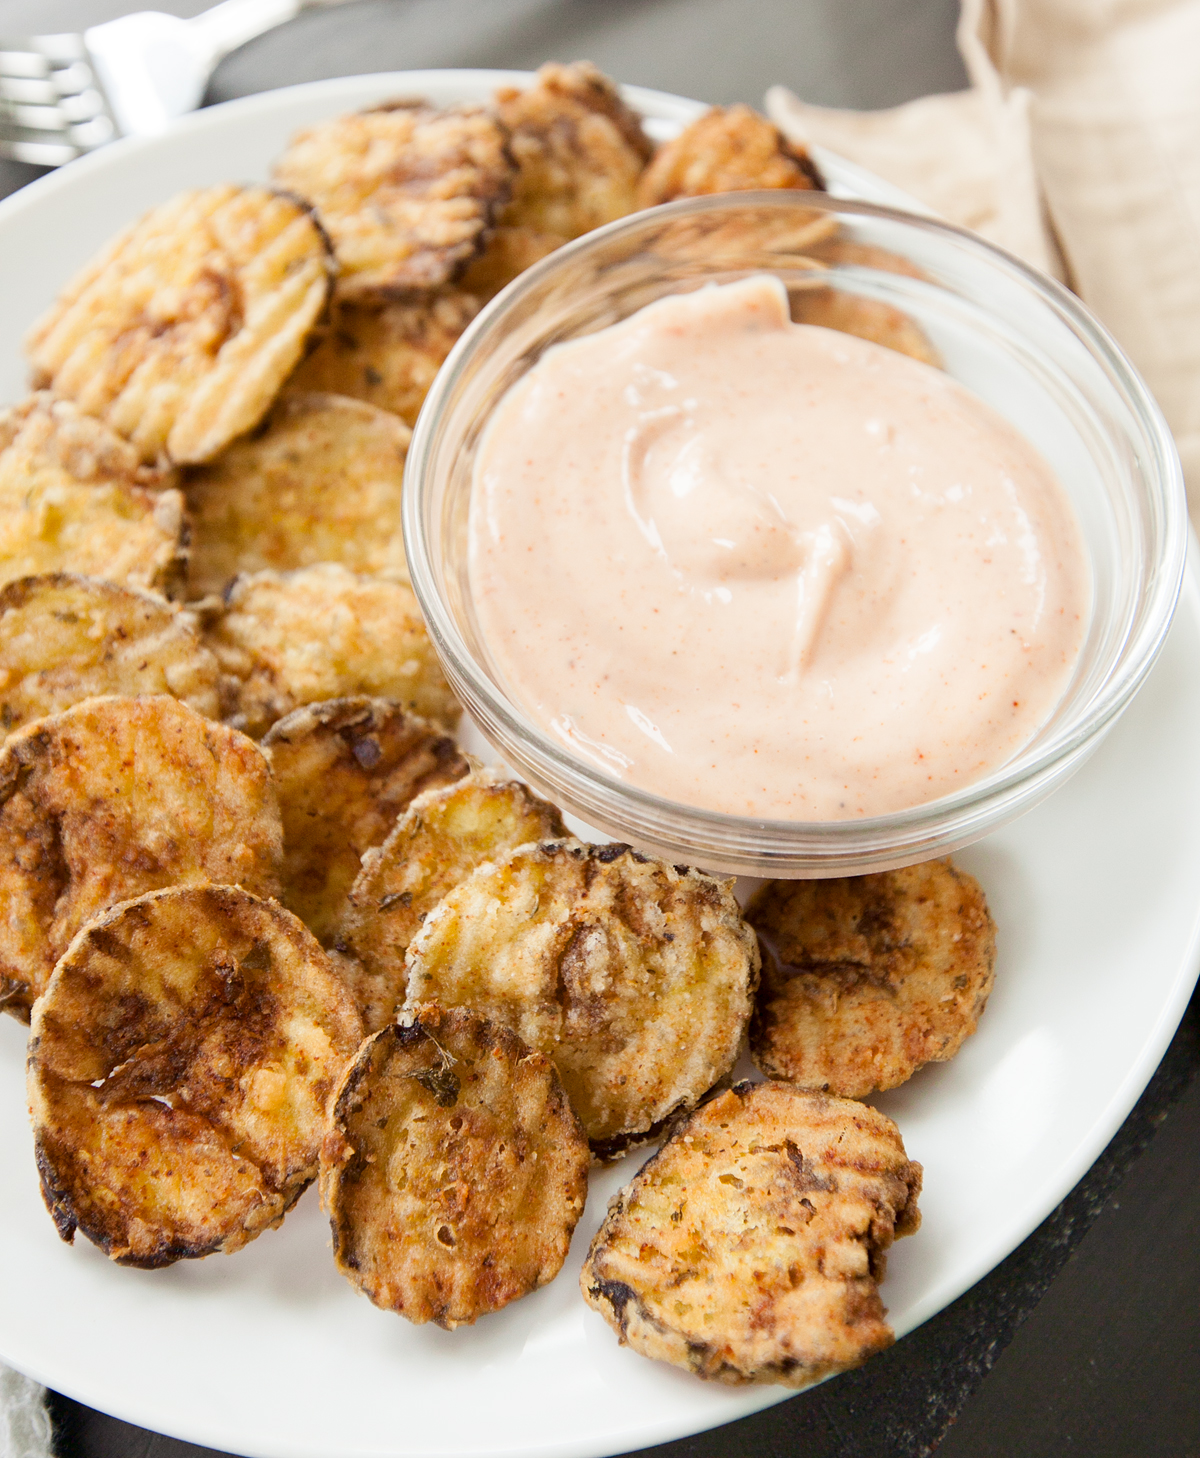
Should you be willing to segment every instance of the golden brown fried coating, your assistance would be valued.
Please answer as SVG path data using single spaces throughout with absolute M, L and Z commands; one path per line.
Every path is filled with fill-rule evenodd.
M 417 294 L 376 309 L 336 304 L 331 328 L 289 381 L 290 389 L 326 391 L 363 400 L 399 416 L 411 427 L 439 368 L 481 304 L 477 296 L 452 287 L 427 294 Z
M 445 681 L 411 588 L 403 583 L 356 575 L 337 564 L 323 564 L 283 573 L 266 570 L 238 576 L 225 592 L 223 609 L 207 624 L 207 640 L 222 667 L 222 715 L 235 726 L 258 738 L 276 721 L 303 704 L 360 694 L 391 699 L 417 714 L 452 728 L 461 712 Z
M 893 1239 L 918 1229 L 921 1166 L 909 1161 L 893 1121 L 867 1106 L 773 1083 L 741 1084 L 721 1094 L 689 1117 L 612 1203 L 580 1273 L 584 1299 L 610 1322 L 621 1340 L 643 1354 L 725 1383 L 778 1383 L 796 1388 L 859 1364 L 895 1340 L 877 1289 Z
M 637 181 L 653 150 L 637 115 L 622 100 L 614 83 L 587 61 L 567 65 L 551 63 L 540 67 L 535 84 L 527 89 L 503 88 L 496 93 L 497 113 L 510 134 L 510 147 L 518 167 L 511 199 L 499 218 L 501 226 L 524 228 L 565 241 L 635 211 Z
M 498 225 L 490 234 L 484 249 L 470 264 L 461 278 L 461 285 L 482 303 L 490 299 L 514 278 L 568 241 L 558 234 L 548 234 L 523 226 Z
M 729 882 L 653 860 L 623 845 L 586 846 L 569 841 L 521 846 L 493 865 L 483 865 L 445 897 L 413 940 L 407 955 L 408 1005 L 431 1000 L 449 1006 L 465 1005 L 506 1026 L 553 1060 L 598 1157 L 606 1159 L 656 1135 L 668 1120 L 690 1109 L 733 1066 L 749 1016 L 760 963 L 753 933 L 743 922 Z
M 216 659 L 202 643 L 195 615 L 173 607 L 162 598 L 94 578 L 61 574 L 21 578 L 0 589 L 0 728 L 6 733 L 44 715 L 57 713 L 86 698 L 104 695 L 171 694 L 202 715 L 215 718 L 218 708 Z
M 176 463 L 204 462 L 259 421 L 302 354 L 307 337 L 326 304 L 331 286 L 331 260 L 325 236 L 302 202 L 263 187 L 223 185 L 179 195 L 151 211 L 121 235 L 74 279 L 26 339 L 36 383 L 73 400 L 85 414 L 100 417 L 150 462 L 164 455 Z
M 767 883 L 747 908 L 747 919 L 759 934 L 763 952 L 763 976 L 751 1031 L 751 1047 L 756 1064 L 769 1076 L 855 1098 L 900 1085 L 927 1062 L 951 1059 L 976 1026 L 994 982 L 995 928 L 979 883 L 945 859 L 898 870 L 852 878 Z
M 509 1031 L 462 1009 L 445 1012 L 432 1005 L 368 1038 L 340 1083 L 321 1159 L 321 1196 L 330 1216 L 337 1267 L 376 1304 L 420 1324 L 431 1320 L 448 1330 L 469 1323 L 546 1284 L 559 1273 L 587 1195 L 588 1146 L 552 1064 Z
M 414 801 L 379 848 L 367 851 L 336 930 L 337 947 L 355 962 L 338 963 L 352 986 L 369 1032 L 388 1021 L 405 996 L 407 948 L 428 915 L 444 896 L 482 863 L 499 859 L 515 846 L 567 835 L 559 811 L 519 782 L 501 778 L 488 770 L 478 770 L 449 787 L 427 791 Z
M 231 1253 L 280 1220 L 317 1173 L 327 1102 L 362 1033 L 352 1002 L 315 941 L 293 915 L 234 886 L 174 887 L 124 903 L 84 928 L 64 956 L 34 1014 L 28 1070 L 28 1088 L 43 1195 L 63 1239 L 72 1241 L 77 1228 L 118 1263 L 150 1268 L 220 1250 Z
M 332 394 L 302 393 L 283 396 L 256 434 L 233 443 L 213 463 L 188 472 L 184 487 L 193 525 L 188 585 L 193 598 L 220 591 L 239 572 L 294 569 L 324 562 L 341 563 L 352 571 L 408 578 L 400 520 L 401 486 L 411 432 L 399 418 L 363 402 Z
M 424 791 L 459 780 L 471 768 L 453 739 L 431 724 L 384 700 L 356 697 L 319 702 L 299 709 L 274 724 L 261 743 L 271 765 L 282 816 L 284 857 L 282 901 L 324 942 L 332 938 L 367 849 L 381 844 L 412 800 Z
M 186 562 L 188 531 L 181 493 L 174 488 L 174 473 L 139 466 L 137 452 L 100 422 L 80 413 L 71 403 L 41 392 L 0 413 L 0 582 L 51 572 L 73 572 L 172 594 L 181 583 Z
M 105 697 L 86 700 L 64 712 L 35 721 L 8 737 L 0 758 L 0 1006 L 24 1019 L 69 943 L 83 925 L 114 904 L 166 886 L 212 881 L 239 884 L 264 897 L 277 894 L 282 851 L 280 818 L 266 759 L 250 740 L 223 725 L 208 721 L 172 697 Z
M 684 197 L 757 189 L 820 189 L 824 183 L 804 147 L 788 141 L 772 123 L 744 103 L 726 107 L 714 107 L 684 129 L 678 137 L 662 145 L 642 175 L 637 191 L 638 207 L 648 207 Z
M 342 299 L 381 301 L 408 290 L 434 288 L 451 281 L 480 247 L 497 210 L 508 200 L 514 169 L 503 127 L 483 108 L 465 105 L 436 109 L 421 101 L 396 101 L 360 113 L 340 116 L 298 133 L 275 167 L 276 181 L 315 205 L 331 238 L 339 266 L 337 293 Z

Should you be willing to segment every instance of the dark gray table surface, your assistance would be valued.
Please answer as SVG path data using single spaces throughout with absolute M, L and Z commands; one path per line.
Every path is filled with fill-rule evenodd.
M 1046 1458 L 1076 1451 L 1091 1458 L 1200 1458 L 1200 1058 L 1200 999 L 1195 998 L 1154 1080 L 1103 1156 L 1059 1208 L 1004 1262 L 966 1295 L 866 1367 L 736 1424 L 652 1450 L 656 1458 L 876 1458 L 916 1458 L 937 1449 L 942 1458 Z M 310 13 L 225 60 L 212 81 L 209 103 L 318 77 L 417 67 L 535 67 L 545 60 L 587 57 L 620 79 L 715 102 L 760 102 L 766 86 L 780 81 L 818 104 L 876 108 L 965 83 L 953 42 L 955 0 L 362 0 L 338 10 Z M 61 1458 L 200 1458 L 209 1451 L 130 1426 L 57 1395 L 52 1400 Z M 0 0 L 0 37 L 81 28 L 138 7 L 132 0 Z M 0 162 L 0 195 L 14 190 L 37 172 Z M 205 8 L 195 0 L 144 0 L 182 15 Z

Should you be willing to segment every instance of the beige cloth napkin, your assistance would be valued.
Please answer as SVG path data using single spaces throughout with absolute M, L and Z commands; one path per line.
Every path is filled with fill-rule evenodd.
M 938 212 L 1067 281 L 1109 327 L 1155 393 L 1179 445 L 1193 513 L 1200 522 L 1200 0 L 963 0 L 958 42 L 973 84 L 969 92 L 921 99 L 886 112 L 856 113 L 809 106 L 779 87 L 768 93 L 768 111 L 786 134 L 831 148 L 903 187 Z

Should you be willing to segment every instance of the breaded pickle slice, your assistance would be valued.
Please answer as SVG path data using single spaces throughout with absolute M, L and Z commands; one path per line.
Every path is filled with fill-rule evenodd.
M 756 1064 L 769 1076 L 855 1098 L 900 1085 L 927 1062 L 949 1060 L 975 1029 L 994 982 L 995 928 L 979 883 L 944 859 L 898 870 L 857 877 L 813 881 L 769 882 L 754 898 L 745 915 L 761 937 L 763 974 L 751 1031 L 751 1049 Z
M 34 719 L 64 710 L 83 699 L 104 695 L 171 694 L 204 716 L 215 717 L 218 711 L 216 658 L 202 643 L 196 616 L 174 607 L 160 597 L 97 579 L 63 573 L 21 578 L 0 589 L 0 728 L 6 733 Z
M 272 723 L 306 703 L 360 694 L 391 699 L 417 714 L 452 727 L 461 712 L 443 676 L 413 592 L 408 584 L 354 574 L 337 564 L 322 564 L 282 574 L 269 570 L 239 575 L 225 591 L 223 609 L 207 626 L 207 640 L 222 667 L 222 713 L 233 725 L 258 738 Z
M 448 787 L 430 790 L 415 799 L 380 847 L 366 852 L 336 933 L 339 949 L 357 959 L 358 966 L 345 968 L 369 1031 L 382 1025 L 405 998 L 405 958 L 410 942 L 440 900 L 485 861 L 495 861 L 517 846 L 567 835 L 559 811 L 520 782 L 500 778 L 488 770 L 477 770 Z
M 102 697 L 86 700 L 59 714 L 35 721 L 7 738 L 0 759 L 0 1006 L 23 1018 L 45 987 L 55 964 L 79 929 L 109 906 L 165 886 L 206 882 L 237 883 L 265 897 L 278 893 L 282 849 L 280 818 L 267 762 L 253 741 L 166 695 L 141 698 Z
M 102 418 L 151 462 L 164 455 L 178 464 L 206 461 L 260 420 L 302 354 L 307 337 L 326 304 L 331 285 L 331 263 L 327 239 L 303 203 L 265 187 L 226 185 L 183 193 L 149 212 L 123 233 L 70 283 L 55 305 L 35 326 L 26 341 L 37 385 L 74 400 L 84 413 Z
M 181 493 L 174 488 L 174 473 L 140 466 L 136 451 L 99 421 L 80 413 L 72 404 L 41 391 L 0 413 L 0 582 L 51 572 L 73 572 L 172 594 L 181 583 L 186 562 L 187 526 Z
M 507 201 L 514 169 L 503 128 L 484 108 L 462 105 L 438 110 L 421 101 L 396 101 L 363 112 L 341 116 L 297 133 L 275 167 L 276 181 L 314 204 L 331 238 L 339 266 L 337 293 L 342 299 L 383 301 L 407 290 L 434 288 L 451 280 L 477 251 L 498 207 Z
M 278 1222 L 316 1175 L 328 1099 L 362 1032 L 352 1002 L 315 941 L 294 915 L 235 886 L 173 887 L 127 902 L 87 925 L 69 946 L 34 1014 L 28 1069 L 28 1088 L 43 1195 L 62 1237 L 72 1242 L 76 1228 L 120 1264 L 151 1268 L 219 1251 L 232 1252 Z
M 437 372 L 453 346 L 479 308 L 480 300 L 473 294 L 449 287 L 431 293 L 414 295 L 376 309 L 335 304 L 332 324 L 314 351 L 299 366 L 290 383 L 289 389 L 332 392 L 359 399 L 400 416 L 409 426 L 414 425 L 421 406 Z
M 542 232 L 530 227 L 519 225 L 498 225 L 490 234 L 483 250 L 468 266 L 460 280 L 462 287 L 481 302 L 487 301 L 519 274 L 568 241 L 559 234 Z
M 740 1083 L 692 1114 L 612 1202 L 586 1258 L 580 1278 L 584 1297 L 637 1352 L 729 1384 L 778 1383 L 796 1388 L 860 1363 L 895 1340 L 878 1293 L 892 1239 L 918 1229 L 922 1166 L 907 1160 L 900 1133 L 889 1118 L 864 1105 L 774 1083 Z
M 639 207 L 649 207 L 683 197 L 757 189 L 820 189 L 824 182 L 807 152 L 801 145 L 789 142 L 769 120 L 742 103 L 727 107 L 714 107 L 684 129 L 678 137 L 662 145 L 642 175 L 636 192 Z
M 503 88 L 496 93 L 497 112 L 510 134 L 510 147 L 517 166 L 512 198 L 497 221 L 504 227 L 516 226 L 568 240 L 635 211 L 637 182 L 654 149 L 642 128 L 640 117 L 622 100 L 614 83 L 588 61 L 567 65 L 552 63 L 541 66 L 534 85 L 527 89 Z
M 375 1304 L 419 1323 L 430 1321 L 452 1330 L 544 1286 L 559 1273 L 586 1199 L 589 1147 L 552 1064 L 510 1032 L 462 1008 L 445 1012 L 431 1005 L 367 1038 L 339 1087 L 321 1157 L 321 1196 L 330 1216 L 336 1264 Z
M 328 562 L 339 563 L 356 572 L 408 577 L 400 520 L 401 487 L 411 431 L 401 420 L 364 402 L 332 394 L 303 393 L 283 397 L 256 433 L 233 443 L 212 464 L 189 471 L 184 486 L 193 526 L 188 578 L 192 597 L 221 591 L 236 574 L 264 569 L 287 570 Z
M 470 768 L 454 740 L 432 725 L 385 700 L 355 697 L 320 702 L 301 708 L 274 724 L 261 743 L 270 763 L 282 817 L 284 858 L 282 900 L 323 942 L 332 939 L 365 851 L 382 843 L 401 814 L 419 793 L 460 779 Z
M 689 1109 L 733 1066 L 749 1016 L 760 963 L 754 936 L 742 919 L 729 881 L 650 859 L 624 845 L 588 846 L 569 841 L 519 847 L 496 864 L 482 866 L 445 897 L 408 948 L 408 1004 L 431 1000 L 450 1006 L 465 1005 L 513 1029 L 531 1046 L 552 1057 L 598 1158 L 612 1157 L 660 1132 L 666 1121 Z

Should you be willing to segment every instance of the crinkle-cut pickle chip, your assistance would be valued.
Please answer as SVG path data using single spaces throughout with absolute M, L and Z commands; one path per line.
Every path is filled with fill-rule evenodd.
M 101 422 L 79 412 L 70 402 L 40 391 L 0 413 L 0 582 L 51 572 L 73 572 L 173 595 L 181 584 L 186 564 L 188 529 L 182 494 L 176 489 L 174 472 L 141 466 L 136 451 Z
M 222 724 L 211 722 L 170 696 L 103 697 L 86 700 L 61 713 L 31 723 L 8 737 L 0 756 L 0 1007 L 24 1018 L 46 985 L 55 964 L 81 927 L 112 905 L 166 886 L 206 882 L 237 883 L 264 897 L 277 894 L 282 853 L 280 816 L 266 760 L 253 742 Z
M 534 85 L 526 89 L 504 88 L 496 92 L 497 113 L 510 134 L 510 147 L 517 166 L 512 198 L 497 219 L 502 226 L 527 228 L 565 241 L 635 211 L 637 182 L 654 149 L 637 116 L 623 101 L 614 83 L 587 61 L 567 65 L 550 63 L 540 68 Z
M 891 1241 L 918 1229 L 921 1166 L 908 1160 L 893 1121 L 867 1106 L 775 1083 L 743 1084 L 721 1094 L 689 1117 L 614 1200 L 586 1258 L 580 1278 L 584 1297 L 635 1351 L 728 1384 L 777 1383 L 796 1388 L 859 1364 L 894 1341 L 878 1291 Z
M 261 736 L 275 721 L 308 702 L 357 695 L 387 698 L 424 717 L 453 728 L 461 711 L 444 678 L 411 588 L 405 583 L 357 575 L 336 564 L 323 564 L 282 574 L 269 570 L 239 575 L 225 592 L 223 610 L 208 624 L 207 639 L 222 669 L 222 717 L 254 737 Z
M 269 760 L 282 815 L 284 856 L 282 901 L 324 942 L 332 939 L 365 851 L 382 843 L 410 802 L 423 791 L 459 780 L 471 768 L 453 739 L 436 727 L 386 700 L 356 697 L 321 702 L 298 709 L 275 724 L 261 742 Z
M 0 728 L 5 734 L 33 719 L 62 711 L 87 698 L 112 694 L 128 696 L 169 693 L 206 717 L 216 717 L 218 668 L 214 655 L 203 645 L 195 615 L 174 607 L 160 597 L 95 578 L 60 573 L 22 578 L 0 588 Z
M 746 918 L 759 934 L 763 955 L 763 975 L 750 1032 L 755 1063 L 769 1076 L 855 1098 L 899 1086 L 927 1062 L 951 1059 L 976 1027 L 994 982 L 995 927 L 979 882 L 943 859 L 888 872 L 816 881 L 768 882 L 749 904 Z
M 514 169 L 503 128 L 485 109 L 465 104 L 438 110 L 421 101 L 395 101 L 363 112 L 340 116 L 298 133 L 276 165 L 274 176 L 282 186 L 313 202 L 331 238 L 339 265 L 338 298 L 379 302 L 414 289 L 432 289 L 452 280 L 479 248 L 499 206 L 508 199 Z
M 446 894 L 486 861 L 495 861 L 520 844 L 563 838 L 567 833 L 559 811 L 518 781 L 506 780 L 484 768 L 442 789 L 431 789 L 414 800 L 380 847 L 367 851 L 336 930 L 338 949 L 355 960 L 345 968 L 369 1030 L 374 1030 L 390 1018 L 404 999 L 406 984 L 405 955 L 425 919 Z
M 431 1000 L 450 1006 L 465 1005 L 508 1027 L 554 1061 L 598 1158 L 610 1158 L 660 1132 L 666 1121 L 690 1109 L 733 1066 L 750 1013 L 760 963 L 755 937 L 742 919 L 729 882 L 649 858 L 623 844 L 588 846 L 571 841 L 519 847 L 495 865 L 480 866 L 433 910 L 408 950 L 408 1004 Z
M 193 525 L 188 577 L 192 597 L 221 591 L 236 574 L 266 569 L 289 570 L 325 562 L 340 563 L 355 572 L 408 578 L 400 519 L 401 488 L 411 430 L 399 419 L 362 401 L 330 394 L 290 393 L 278 402 L 257 432 L 230 445 L 214 462 L 188 472 L 184 488 Z
M 649 207 L 678 198 L 756 189 L 821 189 L 823 180 L 805 149 L 788 141 L 770 121 L 743 103 L 727 107 L 713 107 L 658 150 L 639 181 L 637 199 L 639 207 Z
M 452 1330 L 544 1286 L 559 1273 L 586 1199 L 589 1147 L 552 1063 L 510 1032 L 463 1009 L 444 1011 L 432 1006 L 367 1038 L 339 1086 L 321 1159 L 321 1197 L 330 1217 L 338 1268 L 377 1305 L 420 1323 L 431 1321 Z
M 330 392 L 359 399 L 400 416 L 409 426 L 415 425 L 420 408 L 441 364 L 480 306 L 479 297 L 449 286 L 431 293 L 419 293 L 376 309 L 335 303 L 331 324 L 312 353 L 299 366 L 289 382 L 289 390 Z
M 331 289 L 331 261 L 326 237 L 302 201 L 264 187 L 227 184 L 181 194 L 154 209 L 120 235 L 74 279 L 28 336 L 27 347 L 37 384 L 73 400 L 85 413 L 102 418 L 150 461 L 164 456 L 177 463 L 204 462 L 259 421 L 301 356 L 308 335 L 324 309 Z
M 118 1263 L 150 1268 L 219 1251 L 231 1252 L 279 1222 L 317 1172 L 328 1100 L 362 1033 L 352 1002 L 315 940 L 292 914 L 235 886 L 174 887 L 127 902 L 86 926 L 70 945 L 34 1012 L 27 1083 L 43 1194 L 62 1238 L 71 1242 L 77 1229 Z

